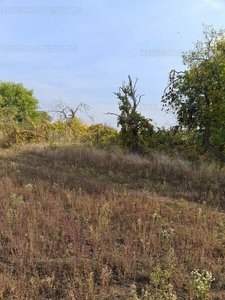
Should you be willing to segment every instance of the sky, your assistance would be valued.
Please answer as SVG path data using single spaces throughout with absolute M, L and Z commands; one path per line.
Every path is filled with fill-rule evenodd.
M 67 105 L 75 109 L 80 102 L 90 105 L 90 109 L 87 114 L 80 112 L 76 115 L 89 124 L 103 123 L 116 128 L 117 117 L 106 113 L 118 113 L 118 99 L 114 93 L 118 91 L 123 82 L 127 83 L 129 74 L 134 82 L 137 78 L 137 94 L 144 94 L 139 105 L 138 110 L 144 117 L 152 119 L 152 124 L 157 127 L 165 126 L 167 128 L 176 124 L 176 120 L 162 110 L 161 98 L 168 81 L 168 75 L 171 69 L 182 70 L 186 69 L 182 62 L 182 51 L 192 51 L 196 42 L 203 39 L 203 24 L 211 25 L 217 30 L 225 26 L 225 0 L 141 0 L 137 1 L 127 0 L 31 0 L 0 0 L 0 80 L 18 83 L 23 83 L 24 87 L 34 91 L 34 95 L 38 100 L 40 109 L 50 112 L 60 100 Z

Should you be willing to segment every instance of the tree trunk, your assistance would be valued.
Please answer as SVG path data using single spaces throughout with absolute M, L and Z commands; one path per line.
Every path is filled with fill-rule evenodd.
M 209 134 L 210 136 L 209 131 L 210 133 L 209 127 L 206 127 L 204 133 L 203 140 L 204 144 L 208 150 L 212 152 L 215 155 L 224 162 L 225 162 L 225 158 L 224 156 L 220 151 L 213 147 L 214 146 L 210 143 L 209 138 Z
M 132 150 L 131 148 L 132 153 L 138 153 L 139 150 L 138 145 L 138 130 L 137 128 L 133 128 L 132 131 Z

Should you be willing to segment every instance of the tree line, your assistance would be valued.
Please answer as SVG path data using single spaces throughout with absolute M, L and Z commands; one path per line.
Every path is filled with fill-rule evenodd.
M 182 71 L 173 69 L 169 72 L 168 83 L 163 92 L 162 99 L 162 110 L 175 116 L 177 125 L 168 129 L 162 128 L 155 128 L 152 124 L 152 120 L 143 116 L 138 111 L 138 107 L 144 95 L 137 94 L 137 78 L 134 82 L 128 75 L 128 83 L 123 82 L 118 92 L 113 92 L 118 100 L 119 114 L 107 112 L 117 117 L 119 132 L 102 124 L 91 125 L 87 132 L 91 133 L 97 146 L 104 135 L 104 145 L 107 145 L 107 134 L 114 139 L 116 144 L 125 151 L 141 154 L 146 154 L 155 149 L 171 150 L 187 152 L 189 146 L 189 156 L 205 155 L 210 152 L 221 161 L 225 163 L 225 132 L 224 128 L 225 122 L 225 30 L 220 28 L 217 32 L 212 26 L 203 25 L 203 41 L 196 41 L 194 50 L 183 53 L 182 58 L 186 70 Z M 43 133 L 62 130 L 63 126 L 74 130 L 78 121 L 77 112 L 82 111 L 86 113 L 90 108 L 86 103 L 79 103 L 74 110 L 60 101 L 51 111 L 57 115 L 58 119 L 55 123 L 48 113 L 39 109 L 37 100 L 33 94 L 33 90 L 26 89 L 22 83 L 17 84 L 13 82 L 0 82 L 0 129 L 8 139 L 15 142 L 15 136 L 22 132 L 25 137 L 21 140 L 28 140 L 38 136 L 43 137 Z M 32 134 L 32 125 L 34 130 Z

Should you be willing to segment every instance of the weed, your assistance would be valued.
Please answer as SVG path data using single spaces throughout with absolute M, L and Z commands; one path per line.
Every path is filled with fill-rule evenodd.
M 212 273 L 206 270 L 203 270 L 201 273 L 199 270 L 195 269 L 191 272 L 191 276 L 193 281 L 194 288 L 196 295 L 197 299 L 204 300 L 208 300 L 209 298 L 209 293 L 211 285 L 211 284 L 214 280 L 213 276 L 212 278 Z
M 148 158 L 91 148 L 70 146 L 50 148 L 46 145 L 29 145 L 0 152 L 0 237 L 0 299 L 92 299 L 139 299 L 143 300 L 168 299 L 210 298 L 214 294 L 220 300 L 225 299 L 223 288 L 225 276 L 224 266 L 225 260 L 224 240 L 225 214 L 222 208 L 224 204 L 224 176 L 212 167 L 203 165 L 196 168 L 189 163 L 169 159 L 164 155 L 155 154 Z M 212 196 L 216 196 L 216 209 L 211 206 Z M 201 271 L 190 274 L 192 269 L 201 270 L 210 270 L 211 274 Z M 210 274 L 215 277 L 212 288 Z M 207 198 L 208 191 L 212 191 L 209 195 L 211 200 Z M 203 200 L 206 205 L 200 205 Z M 193 200 L 189 202 L 184 199 Z

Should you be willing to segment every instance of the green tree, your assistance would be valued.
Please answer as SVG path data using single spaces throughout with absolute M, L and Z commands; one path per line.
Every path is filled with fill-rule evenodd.
M 130 76 L 128 76 L 128 81 L 129 79 L 127 86 L 123 81 L 122 87 L 119 88 L 119 92 L 114 93 L 119 100 L 119 105 L 120 115 L 113 113 L 107 113 L 112 114 L 117 116 L 117 125 L 121 127 L 120 134 L 121 139 L 123 147 L 129 149 L 132 153 L 142 152 L 144 147 L 146 146 L 145 143 L 148 138 L 153 132 L 153 126 L 150 122 L 153 120 L 146 118 L 140 114 L 137 110 L 139 104 L 143 95 L 136 95 L 136 85 L 138 78 L 135 82 L 134 85 Z
M 210 26 L 203 25 L 204 27 L 203 33 L 204 37 L 204 42 L 197 41 L 194 51 L 185 52 L 182 57 L 183 59 L 183 64 L 187 66 L 187 70 L 183 71 L 179 71 L 171 70 L 169 76 L 169 83 L 165 90 L 162 99 L 164 109 L 168 112 L 171 111 L 176 115 L 179 125 L 190 130 L 195 131 L 201 134 L 203 145 L 210 151 L 223 161 L 225 161 L 223 152 L 225 144 L 225 133 L 224 129 L 225 123 L 225 35 L 225 30 L 221 29 L 217 31 Z
M 25 88 L 22 83 L 6 82 L 0 81 L 0 115 L 12 119 L 17 123 L 20 124 L 26 123 L 27 119 L 28 118 L 34 122 L 40 122 L 44 119 L 50 119 L 42 112 L 38 112 L 38 101 L 33 95 L 33 91 Z

